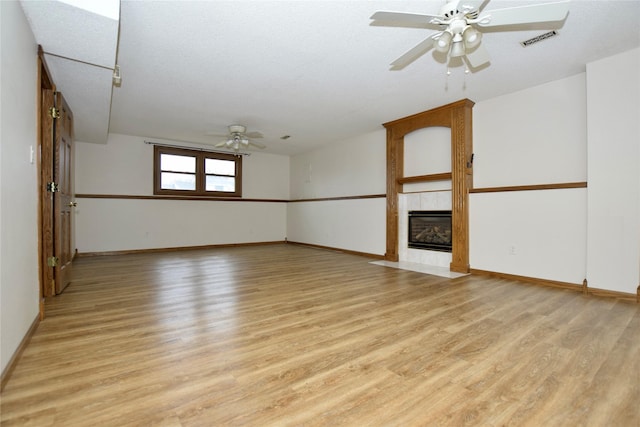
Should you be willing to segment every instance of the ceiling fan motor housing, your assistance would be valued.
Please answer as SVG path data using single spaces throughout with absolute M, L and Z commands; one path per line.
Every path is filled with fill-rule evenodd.
M 245 133 L 246 129 L 245 126 L 239 125 L 230 125 L 228 128 L 230 133 L 232 134 L 237 133 Z

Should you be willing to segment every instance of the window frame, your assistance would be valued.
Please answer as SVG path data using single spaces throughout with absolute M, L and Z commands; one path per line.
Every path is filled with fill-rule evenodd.
M 171 147 L 167 147 L 159 145 L 154 145 L 154 195 L 159 195 L 211 197 L 230 197 L 237 198 L 242 197 L 242 156 L 230 153 L 223 153 L 194 149 Z M 161 188 L 161 157 L 162 154 L 176 155 L 194 157 L 196 160 L 195 174 L 187 173 L 195 176 L 195 180 L 196 186 L 195 190 L 187 190 L 165 189 Z M 235 192 L 217 191 L 206 191 L 206 182 L 205 159 L 226 160 L 234 161 L 235 167 Z

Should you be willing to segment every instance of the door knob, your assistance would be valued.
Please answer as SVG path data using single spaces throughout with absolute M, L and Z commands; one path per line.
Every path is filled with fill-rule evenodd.
M 75 207 L 77 206 L 77 202 L 69 202 L 68 205 L 70 207 Z

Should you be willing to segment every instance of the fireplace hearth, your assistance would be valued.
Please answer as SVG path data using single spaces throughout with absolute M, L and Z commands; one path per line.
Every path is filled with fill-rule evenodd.
M 408 218 L 408 248 L 431 250 L 447 252 L 452 252 L 452 234 L 451 211 L 409 211 Z

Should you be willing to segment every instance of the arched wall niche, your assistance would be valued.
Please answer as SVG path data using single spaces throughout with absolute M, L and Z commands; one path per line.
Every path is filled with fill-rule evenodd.
M 447 127 L 433 127 L 423 128 L 404 135 L 404 176 L 414 176 L 431 175 L 439 173 L 449 173 L 451 170 L 451 151 L 450 147 L 451 135 L 451 129 Z M 412 184 L 405 184 L 404 188 L 404 192 L 409 192 L 414 191 L 406 186 Z M 449 188 L 450 182 L 439 183 Z M 415 183 L 426 185 L 430 183 Z
M 385 259 L 389 261 L 398 261 L 398 194 L 402 192 L 403 182 L 417 182 L 421 180 L 442 179 L 444 176 L 405 177 L 404 172 L 404 136 L 418 129 L 437 126 L 451 128 L 451 168 L 452 200 L 452 219 L 453 233 L 451 271 L 469 273 L 469 243 L 468 194 L 473 185 L 472 109 L 475 103 L 467 98 L 453 103 L 383 124 L 387 132 L 387 198 L 386 248 Z

